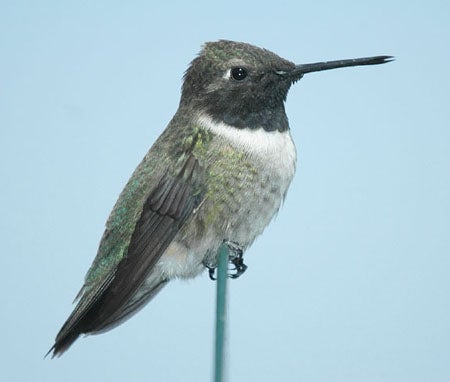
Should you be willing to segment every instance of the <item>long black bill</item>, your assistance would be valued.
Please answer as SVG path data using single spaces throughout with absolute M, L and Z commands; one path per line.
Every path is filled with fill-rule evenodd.
M 307 73 L 326 70 L 339 68 L 344 67 L 356 66 L 369 65 L 374 65 L 383 64 L 394 60 L 394 57 L 390 56 L 373 56 L 375 57 L 358 58 L 354 59 L 350 59 L 331 61 L 297 65 L 295 69 L 290 73 L 295 77 L 300 77 Z

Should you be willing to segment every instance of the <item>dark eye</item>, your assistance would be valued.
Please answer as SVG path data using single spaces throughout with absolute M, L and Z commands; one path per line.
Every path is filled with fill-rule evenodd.
M 234 80 L 240 81 L 246 78 L 247 76 L 247 70 L 244 68 L 240 67 L 236 67 L 231 69 L 231 75 Z

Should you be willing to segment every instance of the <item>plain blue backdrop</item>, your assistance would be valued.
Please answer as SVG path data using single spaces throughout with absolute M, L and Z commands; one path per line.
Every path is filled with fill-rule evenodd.
M 248 42 L 268 49 L 298 63 L 386 54 L 396 56 L 396 61 L 385 65 L 344 69 L 307 75 L 291 89 L 286 106 L 299 156 L 298 170 L 285 203 L 277 218 L 246 254 L 247 274 L 230 284 L 228 356 L 230 381 L 450 381 L 450 324 L 449 320 L 450 218 L 450 2 L 380 1 L 291 1 L 161 2 L 139 1 L 5 1 L 0 1 L 0 152 L 1 194 L 0 211 L 1 259 L 0 352 L 2 381 L 211 381 L 215 285 L 206 275 L 189 282 L 174 282 L 134 318 L 108 334 L 80 339 L 60 360 L 42 359 L 72 307 L 71 303 L 96 252 L 106 219 L 126 180 L 177 109 L 182 74 L 205 42 L 222 38 Z

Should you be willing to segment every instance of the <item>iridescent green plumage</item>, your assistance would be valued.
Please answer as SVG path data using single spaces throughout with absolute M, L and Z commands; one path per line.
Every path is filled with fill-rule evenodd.
M 266 50 L 243 43 L 220 41 L 206 44 L 198 57 L 193 60 L 185 75 L 179 109 L 166 129 L 157 140 L 134 172 L 119 197 L 111 213 L 95 259 L 87 274 L 75 308 L 59 332 L 52 348 L 54 355 L 60 355 L 82 334 L 98 333 L 114 327 L 137 311 L 159 292 L 168 281 L 175 278 L 192 278 L 204 271 L 206 265 L 216 263 L 217 250 L 225 239 L 238 243 L 239 248 L 245 251 L 268 224 L 280 207 L 295 171 L 296 151 L 290 135 L 284 104 L 290 86 L 307 72 L 337 67 L 382 63 L 388 58 L 380 57 L 303 65 L 296 65 Z

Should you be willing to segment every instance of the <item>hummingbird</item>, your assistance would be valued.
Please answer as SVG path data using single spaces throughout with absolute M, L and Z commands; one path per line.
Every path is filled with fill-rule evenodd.
M 392 56 L 381 56 L 297 65 L 267 50 L 245 43 L 223 40 L 205 43 L 199 54 L 191 63 L 184 76 L 179 107 L 169 124 L 152 146 L 134 172 L 121 193 L 109 217 L 95 258 L 85 277 L 83 285 L 76 298 L 77 304 L 59 332 L 49 353 L 58 356 L 67 350 L 80 335 L 101 333 L 110 330 L 129 318 L 151 300 L 170 280 L 193 278 L 207 270 L 213 279 L 219 247 L 224 243 L 230 250 L 230 261 L 234 266 L 229 276 L 233 278 L 239 277 L 247 268 L 243 261 L 243 254 L 269 223 L 282 205 L 296 168 L 296 149 L 292 139 L 284 105 L 290 87 L 307 73 L 351 66 L 383 64 L 392 60 Z

